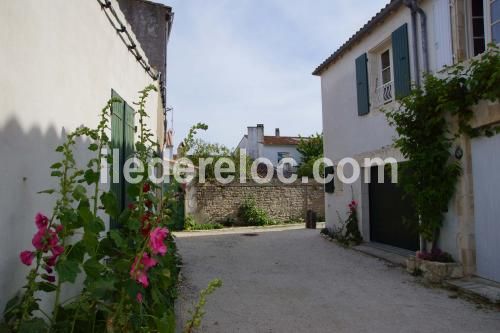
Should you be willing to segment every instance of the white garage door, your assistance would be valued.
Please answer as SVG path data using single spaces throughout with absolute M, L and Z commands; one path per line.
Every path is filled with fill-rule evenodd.
M 474 139 L 472 143 L 474 191 L 476 243 L 477 257 L 477 274 L 484 278 L 500 282 L 500 134 L 490 138 L 482 138 Z

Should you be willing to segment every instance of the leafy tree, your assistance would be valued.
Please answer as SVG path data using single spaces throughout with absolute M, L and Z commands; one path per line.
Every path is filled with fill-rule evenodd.
M 313 168 L 314 162 L 318 159 L 323 157 L 323 134 L 316 134 L 309 137 L 301 137 L 300 141 L 297 148 L 298 152 L 302 154 L 302 160 L 299 165 L 298 172 L 299 177 L 305 176 L 309 177 L 313 177 Z

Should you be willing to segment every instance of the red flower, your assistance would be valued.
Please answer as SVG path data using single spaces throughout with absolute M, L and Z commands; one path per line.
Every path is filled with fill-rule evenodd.
M 52 257 L 48 257 L 44 258 L 44 260 L 48 266 L 53 267 L 55 266 L 57 259 L 57 257 L 55 256 L 50 256 Z
M 146 200 L 145 202 L 145 206 L 149 208 L 153 207 L 152 206 L 152 201 L 150 200 Z
M 51 251 L 54 257 L 57 257 L 61 255 L 64 251 L 64 247 L 58 245 L 54 246 L 51 250 Z
M 44 215 L 40 213 L 37 213 L 35 217 L 35 223 L 38 229 L 43 229 L 47 227 L 49 221 L 47 217 Z
M 128 205 L 128 209 L 131 211 L 135 210 L 136 206 L 135 204 L 131 203 L 129 204 Z
M 167 228 L 162 228 L 158 227 L 151 231 L 150 234 L 149 246 L 153 254 L 165 255 L 167 251 L 167 247 L 164 242 L 164 241 L 167 236 L 169 232 Z
M 150 185 L 149 183 L 145 183 L 143 186 L 143 192 L 145 193 L 149 192 L 151 188 L 150 189 Z
M 141 293 L 137 293 L 136 298 L 136 299 L 138 303 L 142 303 L 143 301 L 143 297 Z
M 139 283 L 146 289 L 149 285 L 149 281 L 147 275 L 147 271 L 151 268 L 157 265 L 158 262 L 154 259 L 150 257 L 147 253 L 144 253 L 139 263 L 139 257 L 136 257 L 132 265 L 130 273 L 131 278 L 135 280 Z
M 24 251 L 20 253 L 20 258 L 22 263 L 28 266 L 29 266 L 33 263 L 32 262 L 36 255 L 35 252 L 28 251 Z
M 55 277 L 50 275 L 45 274 L 41 276 L 43 277 L 42 278 L 49 282 L 53 283 L 56 280 Z
M 42 267 L 46 270 L 47 273 L 51 274 L 53 271 L 53 269 L 49 266 L 47 264 Z
M 55 230 L 58 234 L 62 232 L 64 228 L 63 225 L 57 225 L 55 228 Z

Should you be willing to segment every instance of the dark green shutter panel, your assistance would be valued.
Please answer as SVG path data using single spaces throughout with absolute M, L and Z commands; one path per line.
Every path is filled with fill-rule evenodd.
M 394 86 L 396 98 L 401 98 L 409 95 L 411 88 L 410 65 L 409 53 L 408 32 L 407 24 L 405 24 L 392 33 L 393 62 L 394 64 Z
M 124 138 L 124 161 L 134 157 L 135 132 L 134 115 L 134 111 L 129 105 L 125 103 L 125 107 Z M 128 196 L 126 188 L 130 185 L 124 180 L 124 193 L 125 191 L 124 200 L 124 205 L 127 205 L 132 202 Z
M 360 116 L 368 114 L 370 110 L 369 93 L 368 77 L 367 62 L 367 54 L 365 53 L 356 59 L 356 74 L 357 92 L 358 114 Z
M 333 179 L 329 182 L 325 184 L 325 192 L 328 193 L 334 193 L 335 191 L 334 178 L 331 178 Z M 325 167 L 325 178 L 326 178 L 330 175 L 334 175 L 334 167 L 332 166 L 327 166 L 329 167 Z
M 123 202 L 124 194 L 123 184 L 124 142 L 124 131 L 125 115 L 124 100 L 114 91 L 112 91 L 112 98 L 117 98 L 121 101 L 114 102 L 112 106 L 111 132 L 111 148 L 119 151 L 119 159 L 113 161 L 114 167 L 111 171 L 110 175 L 111 189 L 118 201 L 119 210 L 122 211 L 124 207 L 124 200 Z M 113 177 L 113 169 L 116 169 L 117 164 L 119 172 L 118 177 L 119 182 L 115 184 Z M 112 220 L 111 223 L 111 227 L 117 227 L 116 221 Z

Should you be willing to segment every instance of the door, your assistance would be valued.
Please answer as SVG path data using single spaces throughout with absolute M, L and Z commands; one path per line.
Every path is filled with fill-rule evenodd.
M 474 195 L 475 231 L 476 247 L 476 253 L 477 275 L 495 281 L 500 282 L 500 173 L 500 134 L 490 138 L 483 137 L 472 140 L 472 163 L 473 173 Z
M 383 183 L 378 183 L 378 167 L 371 167 L 371 181 L 369 187 L 370 237 L 371 241 L 409 250 L 413 251 L 417 251 L 419 247 L 419 237 L 417 229 L 407 222 L 407 218 L 416 214 L 410 200 L 404 197 L 404 192 L 397 185 L 392 183 L 390 175 L 385 175 Z

